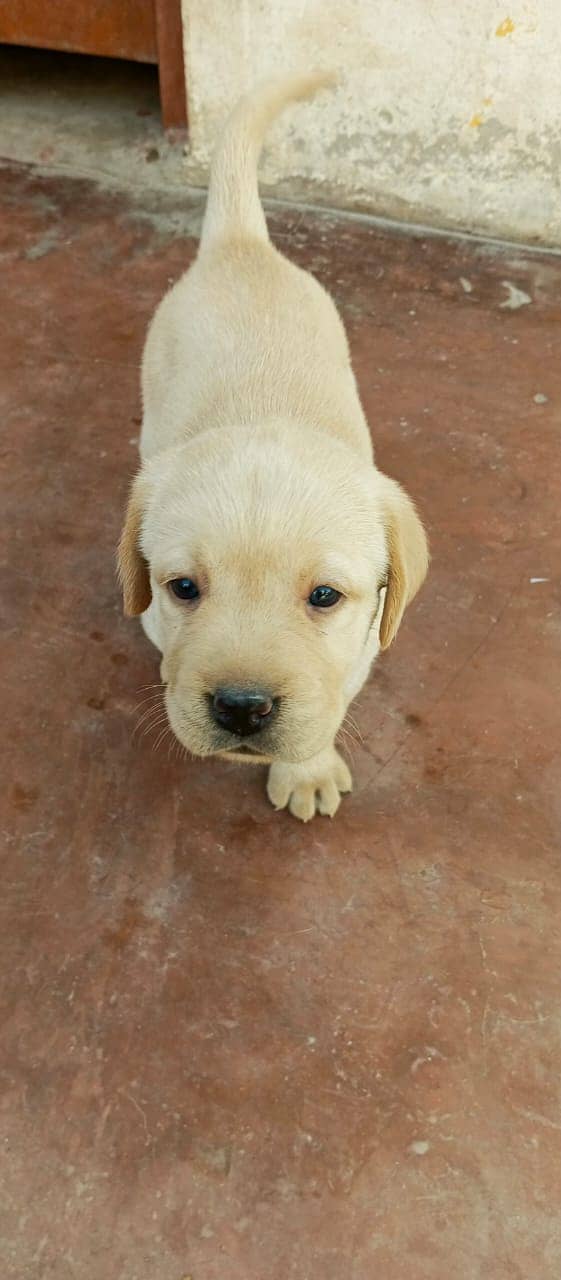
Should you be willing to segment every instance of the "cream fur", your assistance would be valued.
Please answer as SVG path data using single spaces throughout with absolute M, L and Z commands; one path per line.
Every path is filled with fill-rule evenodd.
M 419 519 L 405 491 L 375 468 L 369 432 L 351 366 L 346 334 L 333 302 L 313 277 L 292 264 L 271 245 L 258 194 L 256 168 L 264 130 L 281 107 L 333 83 L 333 78 L 318 73 L 261 86 L 234 110 L 215 155 L 200 249 L 196 262 L 160 303 L 149 329 L 142 364 L 143 417 L 140 472 L 132 489 L 119 554 L 126 612 L 141 613 L 146 633 L 162 652 L 167 712 L 176 737 L 194 754 L 245 758 L 225 730 L 218 729 L 209 715 L 209 695 L 228 682 L 263 687 L 280 700 L 278 715 L 257 739 L 247 740 L 253 759 L 270 763 L 268 794 L 273 804 L 306 821 L 316 812 L 333 815 L 352 778 L 333 744 L 349 704 L 363 685 L 378 649 L 389 645 L 428 568 L 427 542 Z M 196 578 L 202 594 L 194 606 L 176 601 L 166 584 L 179 575 Z M 334 585 L 345 597 L 332 609 L 312 610 L 306 600 L 318 584 Z

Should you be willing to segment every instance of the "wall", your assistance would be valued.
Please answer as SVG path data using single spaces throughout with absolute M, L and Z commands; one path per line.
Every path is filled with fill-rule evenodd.
M 270 134 L 262 170 L 264 188 L 272 194 L 345 207 L 398 219 L 561 245 L 561 0 L 354 0 L 183 0 L 191 148 L 188 163 L 189 180 L 204 184 L 214 139 L 227 111 L 239 94 L 265 75 L 317 65 L 339 67 L 345 79 L 335 95 L 292 109 Z

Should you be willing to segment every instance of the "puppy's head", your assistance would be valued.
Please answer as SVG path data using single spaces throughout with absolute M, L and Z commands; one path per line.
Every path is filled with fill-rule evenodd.
M 282 430 L 219 429 L 201 436 L 145 465 L 133 486 L 118 553 L 126 613 L 139 614 L 152 604 L 153 627 L 165 659 L 167 713 L 176 736 L 195 755 L 224 754 L 296 762 L 310 758 L 330 743 L 377 647 L 387 648 L 395 636 L 405 608 L 421 584 L 427 570 L 427 544 L 419 518 L 403 490 L 339 443 L 285 425 Z

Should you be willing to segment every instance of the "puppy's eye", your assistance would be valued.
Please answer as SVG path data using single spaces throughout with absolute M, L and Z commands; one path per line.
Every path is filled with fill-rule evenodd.
M 318 585 L 311 593 L 308 599 L 308 603 L 315 608 L 329 608 L 335 605 L 341 598 L 342 593 L 331 587 L 326 585 Z
M 168 585 L 170 590 L 177 599 L 184 601 L 192 601 L 197 599 L 200 594 L 199 589 L 195 581 L 186 576 L 169 581 Z

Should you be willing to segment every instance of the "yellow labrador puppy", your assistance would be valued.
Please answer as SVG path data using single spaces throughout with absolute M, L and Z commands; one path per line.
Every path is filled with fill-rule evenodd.
M 142 364 L 143 417 L 140 471 L 133 485 L 118 554 L 126 614 L 141 615 L 146 633 L 161 651 L 167 715 L 178 740 L 193 754 L 269 764 L 267 791 L 272 804 L 306 822 L 317 813 L 333 816 L 353 782 L 334 742 L 348 706 L 366 680 L 374 655 L 393 641 L 405 608 L 425 578 L 428 560 L 427 541 L 415 508 L 400 486 L 375 468 L 370 437 L 352 371 L 345 331 L 332 300 L 313 277 L 289 262 L 271 245 L 257 187 L 257 163 L 266 126 L 290 100 L 304 99 L 334 81 L 330 76 L 314 74 L 272 82 L 245 97 L 233 112 L 215 155 L 199 252 L 194 265 L 163 299 L 150 326 Z

